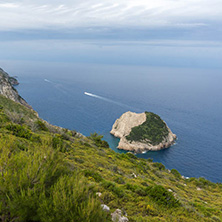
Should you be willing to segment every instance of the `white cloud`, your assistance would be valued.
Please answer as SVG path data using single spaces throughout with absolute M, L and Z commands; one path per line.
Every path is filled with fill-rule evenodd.
M 0 1 L 0 30 L 29 29 L 67 28 L 86 27 L 141 27 L 145 28 L 154 27 L 179 27 L 184 28 L 202 26 L 212 23 L 221 23 L 222 19 L 222 0 L 216 0 L 147 0 L 108 0 L 104 1 L 98 0 L 64 0 L 63 2 L 56 0 L 52 1 L 46 0 L 33 1 L 29 0 L 23 0 L 17 1 L 10 0 L 12 1 Z

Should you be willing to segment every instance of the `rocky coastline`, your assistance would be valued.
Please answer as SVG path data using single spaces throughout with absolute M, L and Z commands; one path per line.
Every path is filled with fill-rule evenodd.
M 12 77 L 10 77 L 8 73 L 7 73 L 2 69 L 0 67 L 0 94 L 5 96 L 5 97 L 10 99 L 25 106 L 30 109 L 32 109 L 32 107 L 19 95 L 17 91 L 14 87 L 15 86 L 19 84 L 18 80 L 16 78 Z

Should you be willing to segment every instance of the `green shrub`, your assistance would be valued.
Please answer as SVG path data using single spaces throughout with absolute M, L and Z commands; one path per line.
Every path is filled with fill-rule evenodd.
M 211 186 L 215 187 L 216 185 L 210 181 L 202 177 L 199 178 L 195 180 L 194 179 L 196 186 L 202 187 L 203 188 L 207 186 Z
M 59 136 L 61 135 L 55 135 L 54 137 L 53 135 L 52 142 L 52 146 L 55 150 L 56 149 L 62 150 L 63 148 L 63 139 Z
M 117 183 L 120 184 L 125 184 L 125 182 L 123 178 L 121 177 L 117 177 L 113 180 Z
M 181 178 L 181 174 L 175 169 L 172 169 L 171 172 L 176 178 Z
M 178 200 L 176 200 L 172 193 L 165 189 L 163 186 L 159 185 L 154 185 L 156 186 L 151 186 L 146 189 L 147 193 L 157 204 L 166 206 L 167 207 L 178 207 L 180 205 Z
M 32 134 L 30 130 L 25 128 L 26 127 L 16 124 L 10 124 L 6 126 L 6 129 L 10 130 L 11 132 L 12 130 L 13 135 L 23 138 L 30 140 L 32 136 Z
M 4 113 L 0 113 L 0 123 L 5 123 L 10 121 L 10 120 L 6 114 Z
M 49 149 L 45 150 L 39 148 L 34 151 L 36 152 L 31 151 L 23 152 L 25 151 L 16 152 L 12 153 L 8 148 L 1 149 L 0 164 L 0 169 L 2 169 L 0 180 L 0 186 L 1 190 L 0 195 L 0 214 L 5 221 L 12 221 L 16 218 L 17 221 L 34 221 L 39 220 L 38 212 L 39 202 L 39 198 L 45 191 L 49 191 L 49 188 L 56 182 L 58 178 L 66 172 L 64 169 L 64 163 L 59 154 Z
M 138 157 L 132 153 L 130 152 L 128 152 L 124 155 L 127 155 L 129 158 L 134 159 L 138 159 Z
M 86 183 L 87 182 L 82 181 L 80 177 L 75 175 L 73 176 L 67 176 L 61 177 L 55 185 L 51 188 L 48 199 L 45 193 L 41 198 L 40 202 L 40 206 L 38 212 L 40 216 L 40 220 L 43 222 L 49 222 L 60 221 L 64 222 L 68 221 L 75 222 L 91 221 L 95 222 L 106 221 L 107 214 L 102 210 L 100 202 L 93 198 Z
M 141 196 L 146 196 L 147 194 L 144 188 L 140 186 L 131 184 L 129 183 L 125 184 L 124 186 L 127 190 L 131 190 L 132 192 L 136 193 Z
M 94 141 L 96 146 L 100 147 L 109 148 L 109 145 L 106 141 L 102 140 L 103 136 L 101 135 L 96 134 L 98 133 L 93 133 L 91 134 L 90 134 L 89 138 L 93 140 Z
M 94 171 L 89 170 L 85 170 L 84 173 L 85 177 L 90 177 L 95 178 L 93 179 L 97 182 L 101 182 L 103 180 L 102 176 L 98 173 Z
M 162 163 L 156 162 L 152 164 L 154 165 L 153 166 L 159 169 L 160 170 L 165 170 L 165 167 Z
M 151 163 L 153 162 L 153 159 L 149 158 L 146 160 Z
M 120 198 L 124 197 L 124 191 L 120 188 L 115 185 L 115 183 L 107 181 L 103 181 L 102 185 L 103 185 L 104 188 L 108 190 L 113 192 L 115 194 Z
M 38 129 L 44 131 L 48 131 L 48 129 L 44 123 L 42 121 L 38 120 L 35 122 L 35 123 Z

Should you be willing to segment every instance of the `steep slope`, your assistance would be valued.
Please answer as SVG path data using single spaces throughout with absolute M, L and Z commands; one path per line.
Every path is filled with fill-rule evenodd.
M 23 105 L 31 109 L 31 106 L 19 95 L 17 91 L 13 86 L 14 85 L 18 85 L 18 81 L 14 78 L 9 76 L 4 70 L 0 68 L 0 94 L 5 96 L 5 97 L 10 99 Z

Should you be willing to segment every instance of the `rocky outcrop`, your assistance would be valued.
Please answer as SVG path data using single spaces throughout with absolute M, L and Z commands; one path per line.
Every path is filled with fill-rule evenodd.
M 19 95 L 17 91 L 13 86 L 14 85 L 18 85 L 18 81 L 14 78 L 9 76 L 4 70 L 0 69 L 0 94 L 1 94 L 10 99 L 27 107 L 28 108 L 32 109 L 32 107 Z
M 116 209 L 114 213 L 111 213 L 112 219 L 113 222 L 128 222 L 129 221 L 127 217 L 123 216 L 122 215 L 122 211 L 120 209 Z
M 117 148 L 125 150 L 134 152 L 139 153 L 145 152 L 150 150 L 155 151 L 170 147 L 175 141 L 176 137 L 169 128 L 164 121 L 161 120 L 164 124 L 167 132 L 165 136 L 161 139 L 163 140 L 157 144 L 153 144 L 152 141 L 146 140 L 140 141 L 136 141 L 128 140 L 127 137 L 131 132 L 133 128 L 141 125 L 147 121 L 147 118 L 146 113 L 137 114 L 129 111 L 125 113 L 118 119 L 115 122 L 110 133 L 116 137 L 120 138 L 120 141 Z

